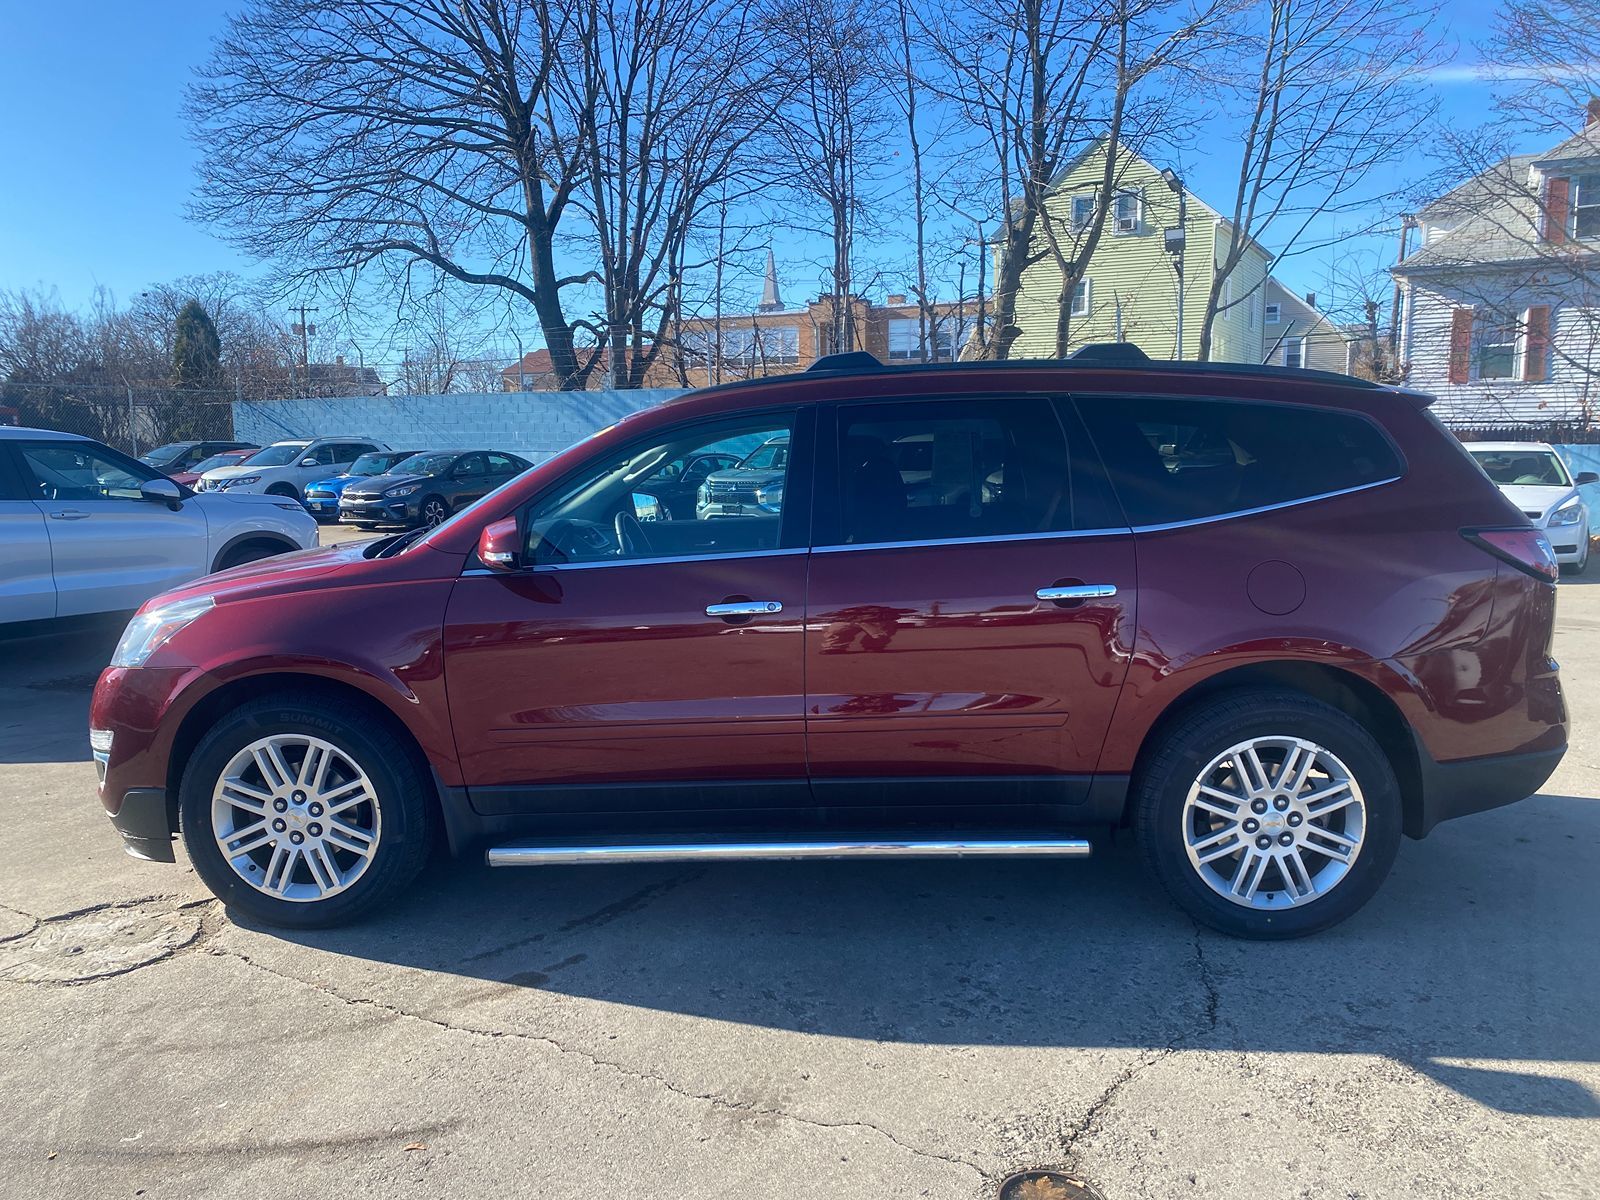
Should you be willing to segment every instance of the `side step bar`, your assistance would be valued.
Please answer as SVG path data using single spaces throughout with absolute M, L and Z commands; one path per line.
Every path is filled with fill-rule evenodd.
M 1091 852 L 1090 842 L 1077 839 L 1037 839 L 948 838 L 931 840 L 901 839 L 852 840 L 846 839 L 724 842 L 534 843 L 508 845 L 488 849 L 487 860 L 490 867 L 531 866 L 578 863 L 651 863 L 655 862 L 785 860 L 863 858 L 1062 857 L 1087 857 Z

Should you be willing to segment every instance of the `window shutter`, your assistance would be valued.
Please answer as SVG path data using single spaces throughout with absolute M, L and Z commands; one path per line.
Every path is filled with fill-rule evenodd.
M 1528 382 L 1544 382 L 1548 377 L 1548 356 L 1550 305 L 1529 306 L 1526 315 L 1522 379 Z
M 1472 338 L 1473 312 L 1470 308 L 1456 308 L 1452 313 L 1448 381 L 1453 384 L 1467 383 L 1470 377 Z
M 1544 241 L 1553 244 L 1564 244 L 1567 240 L 1567 229 L 1570 207 L 1570 180 L 1566 178 L 1550 178 L 1546 184 L 1544 222 Z

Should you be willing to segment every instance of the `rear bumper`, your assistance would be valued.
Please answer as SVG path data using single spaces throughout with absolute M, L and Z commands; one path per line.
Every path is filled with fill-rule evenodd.
M 134 788 L 125 792 L 118 810 L 110 818 L 114 827 L 122 837 L 125 850 L 132 857 L 151 861 L 175 862 L 173 845 L 174 827 L 171 807 L 165 790 L 158 788 Z
M 1421 804 L 1408 814 L 1406 834 L 1416 839 L 1424 836 L 1442 821 L 1515 803 L 1536 793 L 1555 770 L 1568 748 L 1565 743 L 1551 749 L 1439 763 L 1423 752 L 1419 754 L 1421 782 Z

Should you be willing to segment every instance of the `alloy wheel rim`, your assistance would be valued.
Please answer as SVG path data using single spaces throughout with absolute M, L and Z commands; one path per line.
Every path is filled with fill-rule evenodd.
M 1300 907 L 1324 897 L 1344 880 L 1361 853 L 1367 825 L 1365 800 L 1357 779 L 1334 753 L 1312 741 L 1291 736 L 1265 736 L 1238 743 L 1213 758 L 1191 783 L 1182 812 L 1183 843 L 1192 869 L 1212 891 L 1235 904 L 1260 911 Z
M 435 527 L 443 522 L 446 515 L 444 507 L 440 502 L 430 501 L 424 508 L 423 517 L 427 525 Z
M 278 734 L 259 739 L 238 750 L 221 773 L 213 790 L 211 813 L 214 838 L 223 858 L 238 877 L 259 892 L 277 899 L 302 903 L 319 901 L 346 891 L 364 875 L 373 860 L 381 838 L 381 812 L 376 790 L 367 774 L 348 753 L 329 741 L 307 734 Z

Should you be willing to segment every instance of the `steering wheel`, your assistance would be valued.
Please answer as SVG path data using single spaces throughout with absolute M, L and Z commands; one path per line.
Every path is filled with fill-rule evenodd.
M 647 554 L 653 549 L 642 525 L 634 515 L 625 511 L 618 511 L 613 523 L 619 556 L 631 556 Z

